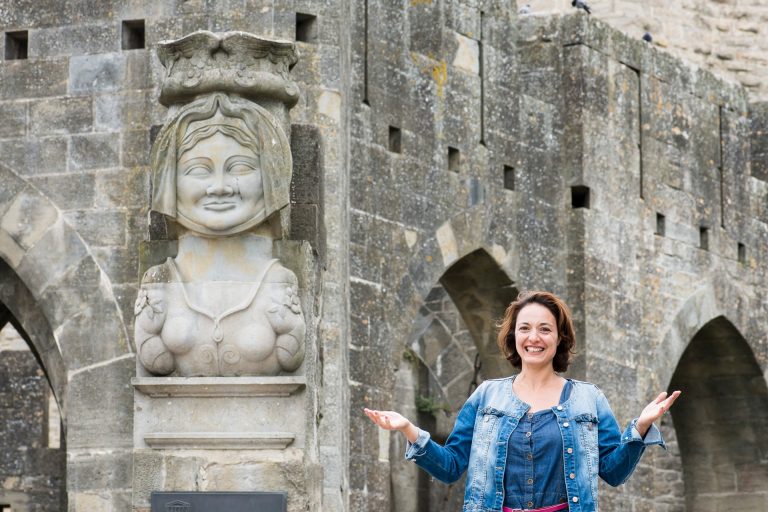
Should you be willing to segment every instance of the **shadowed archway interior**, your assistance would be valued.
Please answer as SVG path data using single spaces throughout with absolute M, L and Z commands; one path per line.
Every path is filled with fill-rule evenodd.
M 671 412 L 677 434 L 683 466 L 687 510 L 768 510 L 768 391 L 765 380 L 750 347 L 735 327 L 725 317 L 718 317 L 708 323 L 694 336 L 681 358 L 670 383 L 670 389 L 681 389 L 684 393 Z
M 416 319 L 397 373 L 396 408 L 432 434 L 433 439 L 442 444 L 450 433 L 458 412 L 467 398 L 479 383 L 486 379 L 509 375 L 513 369 L 500 354 L 496 344 L 497 325 L 506 307 L 518 294 L 511 280 L 487 252 L 478 249 L 458 261 L 447 270 L 427 295 Z M 449 486 L 438 482 L 409 462 L 403 460 L 404 443 L 398 435 L 391 446 L 393 500 L 391 510 L 399 512 L 448 512 L 461 510 L 464 496 L 464 478 Z

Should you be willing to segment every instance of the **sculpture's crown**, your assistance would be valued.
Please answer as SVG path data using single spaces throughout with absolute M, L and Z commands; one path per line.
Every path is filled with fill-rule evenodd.
M 298 101 L 299 89 L 289 76 L 289 71 L 298 60 L 298 53 L 293 42 L 282 40 L 265 39 L 245 32 L 229 32 L 217 34 L 207 31 L 197 31 L 180 39 L 158 43 L 158 55 L 166 71 L 159 102 L 167 106 L 188 101 L 202 94 L 217 92 L 235 93 L 252 100 L 266 99 L 280 101 L 291 107 Z

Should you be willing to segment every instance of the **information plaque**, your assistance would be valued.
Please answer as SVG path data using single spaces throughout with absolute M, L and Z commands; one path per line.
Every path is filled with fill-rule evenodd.
M 278 492 L 151 492 L 151 512 L 286 512 L 286 493 Z

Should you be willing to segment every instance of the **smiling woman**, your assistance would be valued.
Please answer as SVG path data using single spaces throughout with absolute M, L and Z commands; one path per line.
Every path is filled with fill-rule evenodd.
M 449 483 L 457 480 L 468 470 L 463 510 L 552 512 L 562 510 L 585 512 L 598 510 L 598 476 L 614 487 L 628 480 L 647 445 L 665 445 L 654 423 L 672 404 L 681 392 L 659 394 L 622 433 L 604 394 L 594 384 L 561 377 L 558 373 L 567 370 L 575 343 L 575 337 L 570 311 L 563 301 L 550 292 L 522 292 L 507 308 L 498 334 L 498 344 L 508 361 L 521 370 L 517 375 L 483 382 L 462 407 L 450 436 L 442 446 L 431 440 L 430 435 L 396 412 L 364 409 L 369 418 L 384 430 L 400 430 L 408 440 L 406 456 L 439 480 Z

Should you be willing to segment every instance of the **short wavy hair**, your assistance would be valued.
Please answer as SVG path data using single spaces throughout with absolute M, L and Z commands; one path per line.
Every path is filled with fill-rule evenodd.
M 554 371 L 559 372 L 565 372 L 570 364 L 576 341 L 571 312 L 563 300 L 550 292 L 540 291 L 526 291 L 520 293 L 516 299 L 507 308 L 499 327 L 497 342 L 500 349 L 505 358 L 516 368 L 522 368 L 522 360 L 516 348 L 515 337 L 515 328 L 518 315 L 523 308 L 531 304 L 539 304 L 547 308 L 553 315 L 556 322 L 558 337 L 558 344 L 553 363 Z

